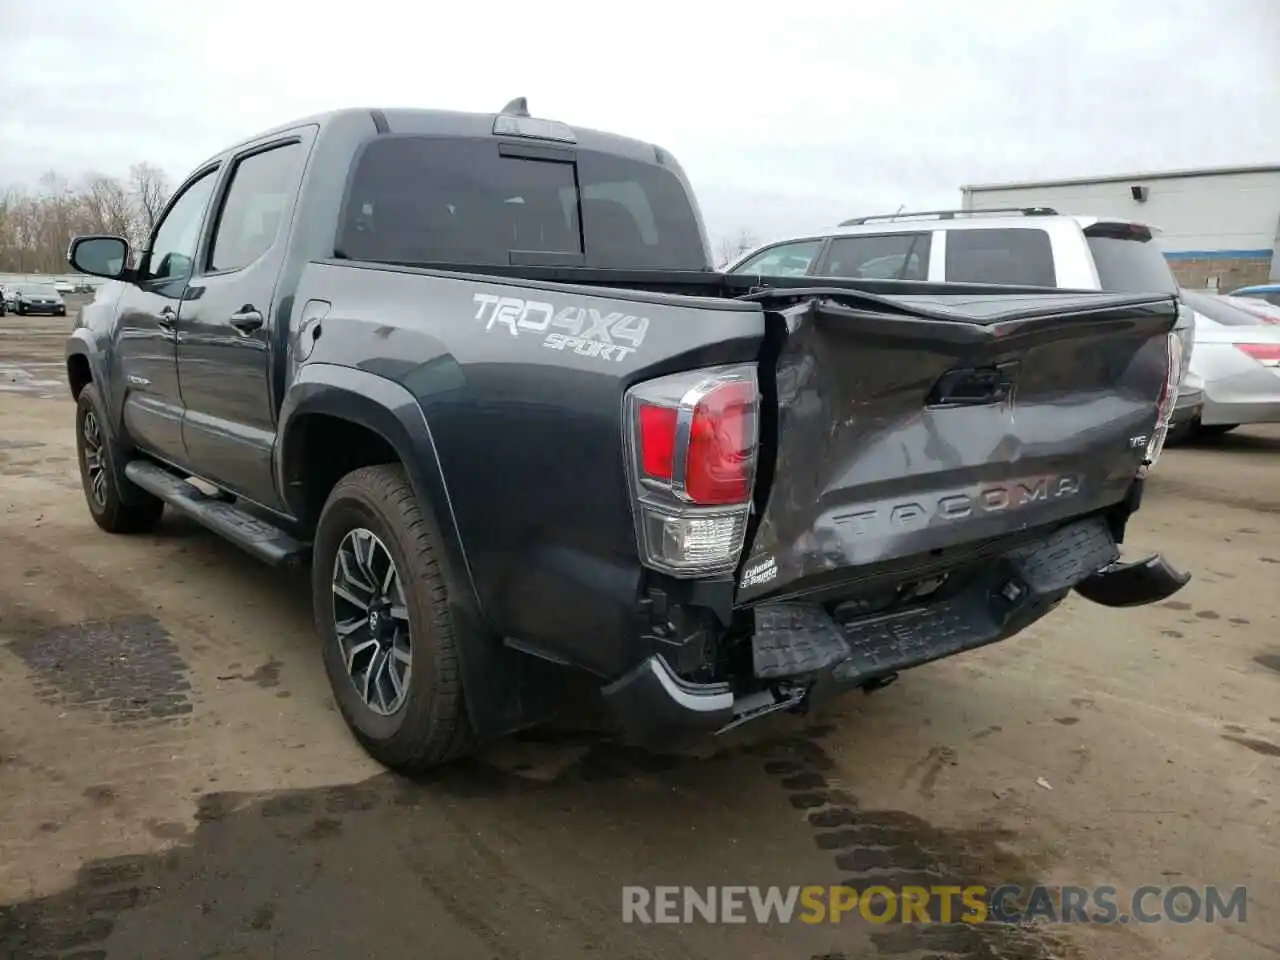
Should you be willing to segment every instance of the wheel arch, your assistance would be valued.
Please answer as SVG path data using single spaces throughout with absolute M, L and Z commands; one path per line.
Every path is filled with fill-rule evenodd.
M 339 478 L 321 470 L 318 485 L 307 482 L 316 463 L 343 463 L 343 457 L 351 457 L 351 469 L 395 459 L 404 467 L 421 505 L 429 511 L 445 547 L 452 577 L 478 608 L 478 598 L 432 435 L 420 406 L 406 388 L 382 377 L 355 369 L 312 363 L 286 393 L 279 417 L 280 438 L 274 459 L 282 499 L 304 529 L 313 530 L 325 497 Z M 360 445 L 353 458 L 342 445 L 343 441 Z
M 73 399 L 77 399 L 84 386 L 91 382 L 98 382 L 100 392 L 104 391 L 105 382 L 101 376 L 100 360 L 85 330 L 75 330 L 68 338 L 65 350 L 65 364 L 68 385 Z M 103 401 L 109 400 L 104 392 Z
M 275 466 L 282 498 L 301 523 L 314 525 L 315 494 L 306 494 L 307 466 L 324 447 L 310 447 L 318 437 L 334 440 L 332 432 L 317 432 L 317 428 L 342 424 L 340 441 L 359 437 L 366 454 L 377 453 L 379 443 L 403 466 L 418 500 L 439 533 L 444 554 L 441 560 L 457 635 L 467 709 L 473 730 L 483 739 L 504 734 L 527 723 L 524 684 L 528 670 L 520 655 L 506 648 L 501 637 L 484 616 L 431 432 L 422 409 L 407 388 L 393 381 L 361 370 L 314 362 L 303 367 L 285 395 L 280 414 Z

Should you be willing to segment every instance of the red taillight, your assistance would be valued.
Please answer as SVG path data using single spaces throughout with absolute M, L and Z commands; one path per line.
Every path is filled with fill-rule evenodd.
M 1157 462 L 1165 444 L 1179 389 L 1182 379 L 1184 358 L 1182 341 L 1177 333 L 1171 332 L 1166 337 L 1166 365 L 1164 381 L 1157 402 L 1157 413 L 1155 425 L 1148 441 L 1144 463 L 1144 469 L 1149 469 Z
M 680 435 L 678 429 L 680 414 L 678 407 L 642 402 L 637 405 L 638 451 L 642 477 L 669 482 L 675 494 L 688 502 L 710 506 L 741 504 L 749 501 L 755 443 L 756 388 L 752 381 L 730 380 L 699 394 L 686 414 L 689 425 L 687 438 Z M 681 461 L 684 469 L 675 475 Z
M 643 403 L 638 406 L 639 451 L 642 473 L 647 477 L 670 482 L 672 475 L 678 413 L 676 409 Z
M 1246 344 L 1236 343 L 1235 347 L 1260 363 L 1267 366 L 1280 366 L 1280 344 Z
M 731 381 L 716 388 L 701 399 L 695 408 L 691 426 L 685 476 L 685 493 L 695 503 L 710 505 L 740 504 L 750 500 L 750 486 L 755 440 L 754 422 L 756 399 L 755 384 L 744 381 Z
M 638 540 L 645 565 L 677 576 L 694 577 L 733 571 L 741 554 L 752 500 L 756 456 L 759 396 L 753 363 L 680 372 L 632 386 L 626 397 L 627 429 L 631 436 L 628 473 L 633 485 Z

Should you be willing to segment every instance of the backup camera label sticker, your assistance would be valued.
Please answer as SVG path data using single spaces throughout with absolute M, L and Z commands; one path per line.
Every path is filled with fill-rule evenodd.
M 775 579 L 778 574 L 777 563 L 775 557 L 769 556 L 754 562 L 744 569 L 740 583 L 740 588 L 745 588 L 765 584 Z
M 560 351 L 568 351 L 583 357 L 619 362 L 642 346 L 650 323 L 649 318 L 618 312 L 601 313 L 597 308 L 569 305 L 558 310 L 550 303 L 476 292 L 472 298 L 477 307 L 474 319 L 485 323 L 486 332 L 502 327 L 513 337 L 525 335 L 541 336 L 543 347 Z

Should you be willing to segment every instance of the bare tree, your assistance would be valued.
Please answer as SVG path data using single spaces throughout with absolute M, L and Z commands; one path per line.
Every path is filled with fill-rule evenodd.
M 168 179 L 163 170 L 148 163 L 142 162 L 131 166 L 129 173 L 129 182 L 134 203 L 139 215 L 137 227 L 138 235 L 133 238 L 136 242 L 150 236 L 169 198 L 170 190 Z
M 75 235 L 99 233 L 127 236 L 137 248 L 145 241 L 167 202 L 169 189 L 166 174 L 153 165 L 141 163 L 134 166 L 125 180 L 91 172 L 72 182 L 55 170 L 45 174 L 34 190 L 18 187 L 0 188 L 0 272 L 39 273 L 62 273 L 69 269 L 64 259 L 70 241 Z
M 98 174 L 92 174 L 87 177 L 80 199 L 83 213 L 91 232 L 110 234 L 132 238 L 136 234 L 138 217 L 125 186 L 119 180 Z
M 719 249 L 721 267 L 725 266 L 745 253 L 755 248 L 759 242 L 755 235 L 743 227 L 733 235 L 722 239 Z

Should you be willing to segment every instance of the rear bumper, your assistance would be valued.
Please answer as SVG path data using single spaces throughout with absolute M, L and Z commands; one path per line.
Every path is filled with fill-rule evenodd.
M 679 678 L 662 656 L 654 654 L 614 683 L 603 688 L 602 693 L 615 719 L 626 733 L 634 738 L 649 741 L 677 732 L 690 731 L 715 732 L 733 721 L 735 710 L 735 696 L 728 684 L 692 684 Z
M 1280 421 L 1280 371 L 1267 368 L 1251 360 L 1232 357 L 1230 362 L 1236 365 L 1219 374 L 1204 377 L 1205 398 L 1200 421 L 1206 425 L 1265 423 Z
M 1086 598 L 1108 606 L 1132 606 L 1164 600 L 1191 579 L 1156 557 L 1134 564 L 1119 564 L 1116 545 L 1104 521 L 1091 519 L 1063 528 L 1040 542 L 1006 555 L 944 599 L 888 614 L 838 624 L 822 607 L 798 602 L 760 604 L 755 610 L 756 630 L 751 642 L 753 676 L 729 683 L 695 684 L 679 678 L 660 654 L 651 656 L 601 691 L 617 722 L 634 740 L 651 741 L 688 731 L 721 732 L 776 710 L 804 710 L 832 696 L 857 688 L 871 690 L 893 680 L 900 671 L 1006 639 L 1025 629 L 1057 606 L 1074 587 Z
M 1280 399 L 1252 401 L 1241 401 L 1221 402 L 1207 399 L 1203 406 L 1200 419 L 1204 425 L 1220 425 L 1257 424 L 1280 422 Z
M 1113 607 L 1128 607 L 1145 605 L 1162 601 L 1173 595 L 1190 581 L 1191 574 L 1176 569 L 1159 555 L 1153 555 L 1140 561 L 1112 564 L 1078 584 L 1075 589 L 1084 598 L 1101 605 Z

